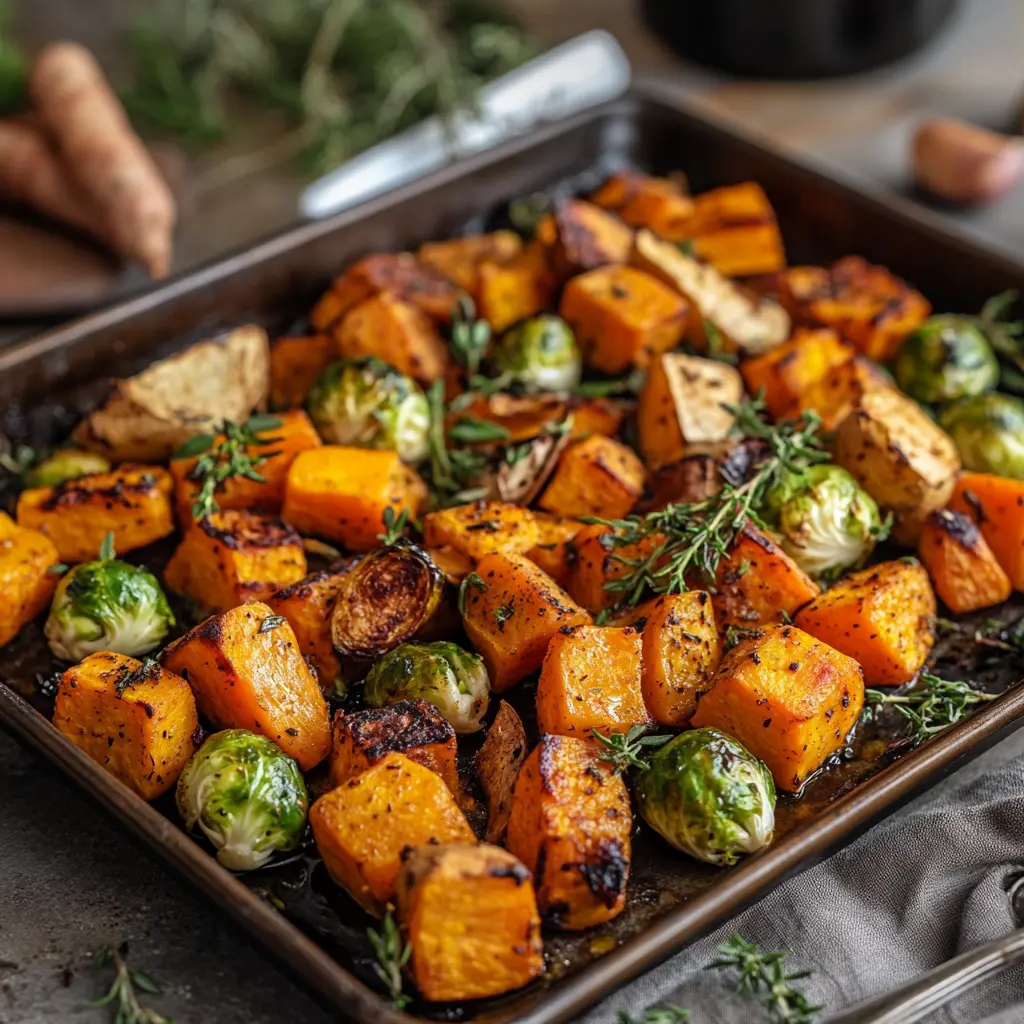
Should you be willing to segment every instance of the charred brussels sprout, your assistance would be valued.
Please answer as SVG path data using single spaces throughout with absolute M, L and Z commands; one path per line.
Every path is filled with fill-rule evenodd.
M 216 848 L 218 861 L 232 871 L 252 870 L 265 864 L 275 852 L 293 849 L 300 841 L 306 821 L 308 798 L 303 776 L 297 763 L 287 756 L 269 739 L 242 729 L 233 729 L 216 733 L 208 738 L 186 766 L 178 781 L 176 795 L 178 810 L 190 831 L 197 825 Z
M 981 394 L 995 387 L 999 379 L 998 362 L 984 333 L 970 318 L 953 315 L 933 316 L 906 338 L 893 364 L 894 375 L 900 388 L 916 400 L 926 404 L 943 404 L 963 397 Z
M 966 469 L 1024 480 L 1024 401 L 1004 394 L 990 393 L 960 400 L 944 410 L 939 419 L 940 424 L 949 434 L 957 445 Z
M 482 658 L 464 650 L 454 643 L 442 641 L 429 644 L 404 643 L 387 654 L 374 665 L 366 679 L 364 697 L 369 705 L 379 708 L 396 702 L 420 698 L 434 705 L 458 733 L 471 733 L 479 730 L 488 706 L 490 683 Z
M 782 547 L 806 573 L 817 579 L 832 579 L 847 569 L 862 565 L 885 532 L 877 503 L 856 482 L 850 473 L 836 465 L 824 464 L 793 474 L 767 494 L 763 513 L 767 522 L 778 535 Z
M 673 846 L 700 860 L 720 866 L 733 866 L 743 854 L 750 854 L 770 844 L 774 828 L 775 786 L 767 766 L 733 739 L 714 729 L 702 728 L 682 733 L 650 756 L 650 768 L 638 776 L 634 792 L 643 818 Z
M 111 468 L 111 463 L 102 456 L 91 452 L 75 449 L 62 449 L 54 452 L 25 473 L 24 484 L 28 488 L 56 486 L 67 481 L 88 475 L 108 472 Z
M 492 355 L 494 370 L 522 386 L 527 392 L 566 391 L 574 389 L 579 383 L 582 370 L 582 358 L 572 330 L 567 323 L 558 316 L 547 314 L 531 318 L 507 332 L 498 343 Z
M 423 460 L 428 453 L 429 409 L 426 396 L 416 383 L 392 367 L 373 357 L 335 361 L 320 373 L 307 395 L 306 408 L 318 431 L 327 443 L 373 449 L 395 450 L 406 463 L 414 464 Z

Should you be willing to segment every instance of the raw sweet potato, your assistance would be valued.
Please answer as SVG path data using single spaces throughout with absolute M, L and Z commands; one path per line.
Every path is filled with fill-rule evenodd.
M 685 193 L 677 181 L 667 178 L 656 178 L 627 171 L 616 174 L 591 196 L 591 203 L 613 211 L 628 225 L 647 228 L 664 238 L 679 242 L 688 237 L 688 227 L 694 212 L 694 200 Z
M 768 765 L 779 789 L 798 793 L 808 778 L 845 744 L 847 736 L 860 717 L 864 701 L 864 681 L 858 662 L 792 625 L 770 627 L 743 640 L 724 656 L 712 690 L 701 698 L 692 721 L 694 727 L 714 727 L 735 738 Z
M 953 613 L 960 614 L 999 604 L 1009 598 L 1012 590 L 1008 576 L 1000 566 L 973 519 L 962 513 L 945 509 L 931 514 L 925 523 L 919 544 L 918 553 L 931 578 L 937 595 Z
M 311 672 L 304 661 L 290 625 L 263 603 L 253 602 L 209 618 L 168 646 L 160 658 L 168 670 L 185 678 L 194 693 L 200 712 L 218 728 L 243 728 L 268 737 L 307 771 L 329 755 L 331 741 L 328 708 Z
M 488 818 L 486 838 L 488 842 L 501 842 L 507 829 L 515 783 L 528 752 L 526 736 L 522 721 L 510 704 L 501 699 L 498 712 L 475 759 L 476 773 L 487 800 Z
M 508 553 L 494 553 L 486 556 L 478 563 L 477 572 L 483 582 L 482 586 L 467 586 L 465 596 L 464 627 L 475 648 L 484 657 L 494 692 L 501 692 L 539 668 L 549 641 L 561 627 L 590 623 L 590 615 L 580 607 L 541 570 L 524 556 Z
M 56 546 L 61 562 L 78 563 L 97 558 L 106 534 L 113 533 L 116 553 L 124 554 L 149 544 L 173 532 L 174 520 L 171 503 L 172 479 L 165 469 L 157 467 L 126 464 L 111 472 L 81 477 L 56 486 L 27 489 L 20 494 L 17 507 L 17 524 L 45 534 Z
M 641 633 L 632 627 L 603 627 L 584 625 L 558 631 L 551 639 L 546 651 L 537 687 L 536 700 L 538 729 L 543 734 L 589 737 L 593 728 L 607 734 L 628 732 L 632 726 L 652 723 L 641 694 Z
M 270 351 L 271 385 L 270 398 L 272 406 L 277 409 L 291 409 L 302 405 L 307 393 L 318 376 L 337 356 L 336 347 L 332 339 L 322 334 L 283 337 L 274 342 Z
M 471 294 L 476 294 L 480 279 L 480 265 L 485 261 L 501 264 L 509 261 L 518 255 L 522 248 L 522 241 L 519 235 L 509 230 L 500 230 L 489 233 L 472 235 L 422 244 L 417 252 L 417 257 L 421 263 L 431 267 Z
M 486 260 L 479 264 L 476 288 L 476 299 L 478 315 L 490 323 L 493 331 L 499 334 L 515 323 L 548 309 L 553 304 L 554 278 L 549 265 L 547 252 L 539 242 L 532 241 L 523 250 L 510 260 L 501 262 Z
M 404 849 L 428 844 L 474 843 L 474 836 L 451 791 L 438 774 L 399 753 L 391 752 L 363 772 L 320 797 L 312 806 L 309 816 L 316 844 L 331 877 L 371 914 L 380 914 L 394 897 Z
M 49 605 L 60 576 L 48 570 L 60 561 L 56 546 L 41 532 L 20 527 L 8 516 L 0 510 L 0 639 L 0 648 L 12 640 L 24 626 L 42 613 Z
M 568 447 L 559 461 L 554 474 L 539 501 L 540 507 L 556 515 L 568 518 L 591 516 L 606 518 L 621 518 L 629 513 L 643 492 L 645 475 L 643 464 L 630 448 L 618 441 L 601 435 L 592 435 Z
M 506 845 L 534 874 L 539 907 L 546 924 L 558 929 L 581 930 L 614 918 L 624 907 L 630 863 L 632 819 L 628 792 L 624 783 L 599 756 L 601 751 L 596 741 L 566 736 L 544 736 L 528 757 L 516 783 Z
M 534 514 L 534 521 L 538 531 L 538 538 L 536 544 L 526 552 L 527 557 L 537 565 L 561 587 L 566 588 L 569 579 L 571 555 L 571 544 L 584 525 L 575 519 L 563 519 L 539 512 Z
M 340 542 L 353 551 L 367 551 L 379 544 L 378 537 L 383 531 L 383 516 L 386 508 L 392 508 L 396 517 L 406 510 L 415 519 L 427 499 L 427 488 L 418 474 L 402 462 L 396 452 L 360 449 L 341 446 L 323 446 L 300 453 L 289 468 L 285 489 L 283 518 L 297 530 Z
M 556 239 L 552 248 L 552 259 L 555 272 L 561 279 L 610 264 L 625 264 L 628 260 L 634 232 L 617 217 L 584 200 L 570 199 L 559 205 L 554 214 L 554 226 L 556 230 Z
M 397 887 L 398 916 L 404 937 L 412 949 L 408 968 L 421 994 L 430 1001 L 458 1001 L 493 996 L 522 987 L 542 972 L 544 964 L 539 915 L 530 872 L 510 852 L 488 844 L 470 845 L 451 844 L 440 846 L 420 846 L 404 852 Z
M 1024 590 L 1024 482 L 984 473 L 964 472 L 957 479 L 953 495 L 949 503 L 951 509 L 970 515 L 979 526 L 997 561 L 1007 575 L 1014 590 Z
M 153 800 L 176 785 L 177 778 L 198 747 L 201 736 L 195 700 L 187 682 L 151 661 L 142 662 L 113 652 L 94 653 L 63 673 L 57 693 L 53 722 L 58 729 L 90 757 L 145 800 Z
M 881 563 L 851 574 L 820 595 L 797 614 L 794 621 L 803 630 L 860 662 L 868 685 L 901 685 L 911 680 L 925 662 L 934 643 L 933 621 L 936 611 L 936 600 L 925 568 L 914 561 L 895 560 Z
M 539 541 L 539 533 L 533 515 L 529 510 L 510 503 L 480 500 L 472 503 L 440 510 L 426 515 L 423 520 L 423 536 L 427 547 L 450 546 L 476 560 L 494 552 L 525 553 Z

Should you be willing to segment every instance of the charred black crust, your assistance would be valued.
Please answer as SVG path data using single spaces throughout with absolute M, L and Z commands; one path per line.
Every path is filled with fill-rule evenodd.
M 343 720 L 351 735 L 354 746 L 371 761 L 380 760 L 390 752 L 454 742 L 455 734 L 451 725 L 434 706 L 423 700 L 397 702 L 384 708 L 367 709 L 347 716 Z
M 970 517 L 962 513 L 947 509 L 934 512 L 931 518 L 939 529 L 967 550 L 975 549 L 980 541 L 980 532 L 978 527 Z
M 60 508 L 66 508 L 95 503 L 118 504 L 126 508 L 135 507 L 131 499 L 148 495 L 157 491 L 157 480 L 150 474 L 144 474 L 134 482 L 122 479 L 109 487 L 97 488 L 90 486 L 90 477 L 84 477 L 66 481 L 53 487 L 50 495 L 40 506 L 42 510 L 50 511 Z
M 613 908 L 625 891 L 629 868 L 629 862 L 618 840 L 605 840 L 600 845 L 597 852 L 598 860 L 576 866 L 591 892 L 608 908 Z
M 542 921 L 546 926 L 557 930 L 562 928 L 571 909 L 568 903 L 564 901 L 558 901 L 545 908 L 541 915 Z
M 296 530 L 277 517 L 259 516 L 248 513 L 233 515 L 229 513 L 222 513 L 222 517 L 226 522 L 226 528 L 216 527 L 209 516 L 202 518 L 197 525 L 208 536 L 232 550 L 239 550 L 249 548 L 272 548 L 287 544 L 301 545 L 301 539 Z
M 296 598 L 305 599 L 312 595 L 312 585 L 326 581 L 333 574 L 324 570 L 305 577 L 297 582 L 279 590 L 274 595 L 275 599 L 288 600 Z
M 531 880 L 531 874 L 525 866 L 519 863 L 514 864 L 496 865 L 488 869 L 487 874 L 493 878 L 512 878 L 517 886 L 521 886 Z

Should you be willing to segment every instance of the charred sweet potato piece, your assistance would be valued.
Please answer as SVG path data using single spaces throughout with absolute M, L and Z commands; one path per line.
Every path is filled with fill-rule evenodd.
M 973 519 L 962 513 L 945 509 L 931 514 L 925 523 L 918 549 L 920 557 L 930 576 L 937 595 L 953 613 L 960 614 L 999 604 L 1009 598 L 1012 590 L 1007 573 L 1002 569 Z
M 641 689 L 641 633 L 632 627 L 604 627 L 581 625 L 557 632 L 549 641 L 538 682 L 536 700 L 538 727 L 542 734 L 573 735 L 588 738 L 593 728 L 606 734 L 627 732 L 631 727 L 653 722 L 645 707 Z
M 617 217 L 584 200 L 570 199 L 560 204 L 553 215 L 556 238 L 552 250 L 553 263 L 557 274 L 564 278 L 610 264 L 623 264 L 628 262 L 634 232 Z
M 595 614 L 612 607 L 628 596 L 621 592 L 608 589 L 608 584 L 627 575 L 632 571 L 626 562 L 647 556 L 660 539 L 655 536 L 640 543 L 626 546 L 613 546 L 606 537 L 612 530 L 603 524 L 586 525 L 581 529 L 572 543 L 573 551 L 570 561 L 567 590 L 578 604 Z
M 392 752 L 397 752 L 437 773 L 457 797 L 461 791 L 457 770 L 455 733 L 449 722 L 428 702 L 420 700 L 398 702 L 383 708 L 371 708 L 347 715 L 340 711 L 336 712 L 332 724 L 332 746 L 329 764 L 331 784 L 337 787 L 367 769 Z
M 573 278 L 567 284 L 562 296 L 559 313 L 573 329 L 587 365 L 608 374 L 620 374 L 632 368 L 645 369 L 655 356 L 676 346 L 687 330 L 690 306 L 683 297 L 652 276 L 630 266 L 602 266 Z
M 644 466 L 630 448 L 618 441 L 601 435 L 592 435 L 566 449 L 559 462 L 552 478 L 539 501 L 541 508 L 561 517 L 576 518 L 587 515 L 605 518 L 622 518 L 631 510 L 644 491 Z
M 209 611 L 224 611 L 249 601 L 262 601 L 283 587 L 298 582 L 307 572 L 306 558 L 299 535 L 279 519 L 239 510 L 213 513 L 200 520 L 188 529 L 166 568 L 164 578 L 169 589 L 193 600 L 197 606 Z
M 533 241 L 514 257 L 506 261 L 483 260 L 477 268 L 476 297 L 478 315 L 489 322 L 495 332 L 500 333 L 519 321 L 535 315 L 551 307 L 555 281 L 548 262 L 547 252 L 539 242 Z
M 1024 590 L 1024 482 L 989 474 L 964 471 L 956 481 L 954 492 L 949 504 L 950 509 L 969 515 L 979 525 L 982 534 L 1015 590 Z
M 575 519 L 564 519 L 541 513 L 534 513 L 534 521 L 538 531 L 537 543 L 525 554 L 561 587 L 565 588 L 569 579 L 571 555 L 571 544 L 584 525 Z
M 786 258 L 781 234 L 774 211 L 761 186 L 753 181 L 714 189 L 694 197 L 694 211 L 686 225 L 679 228 L 682 236 L 691 238 L 694 252 L 724 275 L 741 277 L 772 272 L 785 266 Z
M 779 789 L 797 793 L 808 778 L 845 744 L 847 735 L 858 720 L 864 703 L 864 681 L 858 662 L 799 629 L 789 625 L 770 627 L 740 642 L 724 656 L 712 690 L 700 699 L 692 723 L 695 727 L 714 727 L 735 738 L 768 765 Z
M 392 508 L 396 517 L 406 510 L 415 519 L 427 498 L 426 486 L 416 472 L 403 464 L 396 452 L 359 449 L 341 446 L 322 446 L 299 454 L 290 467 L 286 478 L 283 518 L 297 530 L 340 542 L 352 551 L 367 551 L 379 544 L 378 537 L 383 531 L 383 516 L 386 508 Z
M 521 770 L 515 789 L 506 845 L 534 874 L 539 908 L 547 925 L 564 930 L 581 930 L 614 918 L 624 907 L 630 863 L 632 819 L 628 793 L 622 778 L 614 774 L 609 765 L 599 759 L 600 751 L 596 741 L 567 736 L 542 736 Z
M 474 836 L 451 791 L 438 774 L 402 754 L 392 751 L 365 770 L 319 798 L 312 806 L 309 816 L 316 844 L 331 877 L 371 914 L 380 914 L 395 896 L 403 849 L 430 844 L 474 843 Z
M 60 561 L 56 546 L 41 532 L 20 527 L 5 513 L 0 512 L 0 636 L 0 648 L 12 640 L 24 626 L 42 613 L 49 605 L 60 576 L 48 570 Z
M 464 627 L 474 647 L 484 658 L 494 692 L 500 692 L 539 669 L 550 638 L 562 627 L 590 623 L 590 615 L 580 607 L 541 570 L 524 556 L 510 553 L 494 553 L 486 556 L 478 563 L 477 572 L 483 582 L 483 586 L 467 586 L 465 594 Z
M 303 659 L 292 627 L 266 605 L 255 601 L 209 618 L 172 643 L 160 656 L 164 667 L 186 679 L 193 692 L 200 712 L 218 728 L 243 728 L 268 737 L 307 771 L 328 756 L 331 741 L 328 709 L 314 677 Z
M 613 437 L 617 435 L 627 415 L 627 407 L 625 403 L 608 398 L 577 398 L 570 400 L 569 407 L 572 417 L 571 438 L 582 439 L 593 433 Z
M 918 563 L 898 560 L 885 562 L 853 573 L 842 579 L 796 614 L 794 621 L 798 627 L 860 662 L 868 685 L 901 685 L 909 681 L 924 664 L 934 643 L 933 621 L 936 611 L 936 600 L 925 568 Z
M 112 472 L 81 477 L 55 486 L 27 489 L 20 494 L 17 507 L 17 521 L 20 526 L 43 533 L 56 546 L 61 562 L 78 563 L 96 559 L 107 533 L 113 533 L 115 550 L 122 555 L 151 543 L 173 532 L 174 520 L 171 503 L 172 479 L 165 469 L 157 467 L 125 464 Z
M 685 193 L 677 181 L 667 178 L 656 178 L 633 172 L 626 171 L 616 174 L 591 196 L 591 203 L 613 211 L 628 225 L 647 228 L 664 238 L 676 241 L 688 238 L 689 224 L 694 212 L 694 200 Z
M 891 389 L 892 385 L 878 366 L 864 357 L 857 355 L 850 359 L 832 367 L 822 378 L 807 386 L 798 399 L 796 412 L 814 412 L 820 417 L 823 430 L 832 431 L 862 404 L 865 395 L 876 390 Z
M 510 704 L 502 700 L 497 714 L 475 759 L 476 772 L 487 801 L 488 813 L 487 842 L 501 842 L 507 829 L 515 783 L 528 752 L 525 730 L 522 721 Z
M 270 397 L 272 406 L 277 409 L 291 409 L 302 405 L 307 393 L 318 376 L 337 356 L 336 347 L 332 339 L 323 334 L 281 337 L 272 345 L 270 353 L 271 383 Z
M 423 522 L 424 541 L 428 547 L 447 545 L 463 552 L 475 561 L 487 554 L 498 551 L 524 554 L 538 542 L 539 532 L 532 513 L 528 510 L 506 502 L 481 501 L 444 509 L 425 515 Z
M 486 261 L 500 264 L 510 261 L 519 254 L 522 248 L 522 241 L 519 235 L 509 229 L 422 244 L 416 254 L 420 262 L 438 271 L 470 294 L 478 292 L 480 265 Z
M 493 996 L 522 987 L 543 971 L 543 957 L 539 915 L 529 870 L 507 851 L 487 844 L 469 845 L 453 844 L 438 846 L 420 846 L 404 852 L 397 887 L 398 918 L 405 938 L 412 949 L 408 967 L 419 991 L 430 1001 L 457 1001 Z
M 150 661 L 144 663 L 114 652 L 94 653 L 63 673 L 57 692 L 53 722 L 56 727 L 81 750 L 145 800 L 153 800 L 173 787 L 185 766 L 198 747 L 201 734 L 195 701 L 187 681 Z

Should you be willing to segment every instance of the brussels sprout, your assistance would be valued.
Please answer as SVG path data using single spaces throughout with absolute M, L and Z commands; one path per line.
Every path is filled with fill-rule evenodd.
M 429 408 L 426 396 L 416 383 L 392 367 L 373 357 L 335 361 L 322 371 L 307 394 L 306 408 L 323 439 L 329 443 L 365 448 L 395 450 L 405 462 L 412 464 L 422 461 L 428 454 Z
M 176 621 L 157 579 L 145 569 L 114 559 L 112 535 L 108 534 L 99 560 L 79 565 L 65 575 L 56 589 L 44 631 L 52 653 L 62 660 L 78 661 L 93 653 L 106 650 L 135 657 L 149 653 L 160 645 Z
M 582 369 L 582 358 L 572 330 L 567 323 L 558 316 L 547 314 L 531 318 L 506 333 L 497 344 L 492 356 L 494 370 L 523 386 L 527 392 L 572 390 L 579 385 Z
M 268 861 L 275 851 L 293 849 L 300 841 L 306 821 L 308 800 L 306 788 L 300 767 L 269 739 L 242 729 L 229 729 L 210 736 L 187 764 L 177 783 L 176 800 L 179 812 L 190 830 L 197 825 L 216 848 L 218 861 L 230 870 L 243 871 L 258 868 Z
M 804 571 L 814 578 L 830 580 L 846 569 L 862 566 L 884 533 L 883 522 L 876 503 L 844 468 L 825 463 L 793 474 L 766 495 L 763 516 L 777 534 L 782 547 Z
M 1024 400 L 996 392 L 963 399 L 950 405 L 940 416 L 939 423 L 948 432 L 959 449 L 964 467 L 970 470 L 991 473 L 1024 481 Z
M 24 479 L 25 486 L 29 488 L 54 486 L 87 475 L 109 472 L 112 464 L 101 455 L 79 449 L 59 449 L 26 472 Z
M 731 866 L 744 854 L 752 853 L 771 843 L 775 817 L 775 785 L 767 766 L 737 741 L 710 727 L 684 732 L 649 756 L 650 768 L 637 777 L 635 792 L 640 812 L 649 825 L 675 847 L 700 860 L 716 865 Z
M 985 334 L 970 318 L 947 314 L 932 317 L 907 337 L 900 349 L 893 364 L 894 375 L 900 388 L 917 401 L 927 404 L 942 404 L 959 398 L 983 393 L 995 387 L 999 379 L 999 365 Z
M 440 641 L 428 644 L 404 643 L 384 655 L 373 667 L 366 678 L 364 696 L 369 706 L 380 707 L 400 701 L 421 698 L 434 705 L 458 733 L 470 733 L 480 730 L 488 705 L 490 682 L 481 657 L 467 652 L 452 642 Z

